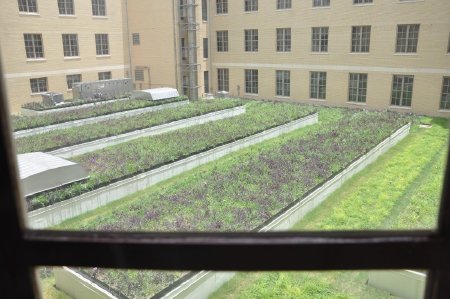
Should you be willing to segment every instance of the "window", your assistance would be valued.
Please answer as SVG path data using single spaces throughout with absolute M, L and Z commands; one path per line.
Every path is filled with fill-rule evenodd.
M 444 77 L 443 80 L 442 92 L 440 105 L 440 109 L 450 110 L 450 77 Z
M 397 30 L 396 53 L 417 53 L 417 47 L 419 34 L 420 24 L 413 24 L 411 25 L 398 25 Z
M 44 58 L 44 51 L 42 39 L 42 35 L 40 34 L 24 34 L 24 39 L 25 45 L 26 55 L 28 59 L 35 59 Z
M 281 71 L 277 70 L 276 73 L 276 95 L 278 96 L 282 96 L 289 97 L 290 95 L 290 71 Z
M 245 93 L 250 94 L 258 94 L 258 70 L 245 70 Z
M 109 41 L 108 34 L 95 34 L 96 50 L 96 55 L 109 55 Z
M 218 77 L 218 91 L 229 91 L 229 70 L 227 69 L 217 69 Z
M 357 102 L 364 103 L 366 102 L 367 86 L 367 81 L 368 75 L 366 74 L 350 73 L 349 76 L 349 96 L 348 101 L 351 102 Z
M 311 72 L 310 75 L 310 98 L 313 99 L 326 99 L 326 79 L 327 75 L 326 72 Z
M 447 49 L 447 53 L 450 53 L 450 33 L 449 35 L 448 44 Z
M 312 30 L 312 52 L 328 52 L 328 27 L 313 27 Z
M 277 9 L 281 10 L 282 9 L 291 9 L 292 7 L 292 0 L 277 0 Z
M 30 13 L 36 13 L 38 12 L 37 7 L 37 0 L 18 0 L 19 11 L 21 12 Z
M 98 75 L 98 80 L 110 80 L 112 77 L 112 75 L 110 71 L 108 72 L 99 72 Z
M 135 72 L 135 81 L 144 81 L 144 70 L 140 69 L 136 69 Z
M 41 78 L 37 78 L 31 79 L 30 80 L 31 89 L 32 93 L 40 93 L 47 92 L 48 90 L 47 82 L 47 78 L 45 77 Z
M 276 42 L 277 52 L 290 52 L 291 50 L 291 28 L 277 28 L 276 31 L 277 36 L 276 37 L 277 41 Z
M 244 0 L 244 11 L 249 12 L 253 11 L 257 11 L 258 9 L 258 0 Z
M 208 71 L 204 71 L 204 93 L 209 93 L 209 73 Z
M 106 7 L 105 0 L 92 0 L 92 12 L 94 16 L 106 16 Z
M 73 0 L 58 0 L 58 4 L 59 12 L 60 15 L 74 15 L 74 4 Z
M 217 31 L 217 52 L 228 52 L 228 31 Z
M 256 29 L 250 29 L 248 30 L 244 30 L 245 47 L 245 51 L 248 52 L 257 52 L 258 50 L 258 30 Z
M 78 38 L 77 34 L 62 34 L 64 57 L 78 57 L 79 55 L 78 42 Z
M 203 21 L 207 21 L 208 19 L 208 1 L 206 0 L 202 0 L 202 19 Z
M 209 51 L 208 38 L 203 38 L 203 58 L 207 59 L 209 56 Z
M 352 39 L 351 52 L 356 53 L 368 53 L 370 50 L 370 42 L 371 30 L 371 26 L 353 26 L 352 29 Z
M 392 96 L 391 101 L 391 105 L 396 106 L 402 106 L 409 107 L 411 106 L 413 87 L 413 82 L 414 78 L 413 76 L 399 75 L 394 75 L 393 78 Z
M 216 0 L 216 13 L 219 14 L 227 14 L 228 12 L 228 0 Z
M 68 89 L 71 90 L 73 86 L 74 83 L 78 83 L 82 81 L 81 78 L 81 74 L 76 74 L 74 75 L 67 75 L 66 78 Z
M 325 7 L 330 6 L 330 0 L 313 0 L 313 7 Z
M 373 3 L 373 0 L 353 0 L 353 4 L 364 4 Z
M 140 34 L 138 33 L 133 33 L 132 35 L 132 39 L 133 45 L 140 45 Z

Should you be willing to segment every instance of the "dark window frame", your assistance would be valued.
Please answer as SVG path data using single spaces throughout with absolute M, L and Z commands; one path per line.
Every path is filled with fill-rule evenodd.
M 22 203 L 18 180 L 18 174 L 9 118 L 8 106 L 3 79 L 0 84 L 0 168 L 3 172 L 1 210 L 0 224 L 5 228 L 0 249 L 0 272 L 2 288 L 2 295 L 6 298 L 38 298 L 34 268 L 42 265 L 55 266 L 91 266 L 128 269 L 150 269 L 173 270 L 177 269 L 231 271 L 298 270 L 352 270 L 375 269 L 429 269 L 425 298 L 446 298 L 450 292 L 450 200 L 450 166 L 448 158 L 437 227 L 436 231 L 363 231 L 256 233 L 147 233 L 81 232 L 27 230 L 22 216 L 25 210 Z

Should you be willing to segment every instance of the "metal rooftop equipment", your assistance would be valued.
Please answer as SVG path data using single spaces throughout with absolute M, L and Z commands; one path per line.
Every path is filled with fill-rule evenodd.
M 22 190 L 25 196 L 29 196 L 40 192 L 48 190 L 88 178 L 89 174 L 83 167 L 76 163 L 48 154 L 40 152 L 36 152 L 32 153 L 29 153 L 17 155 Z
M 169 88 L 165 87 L 167 88 L 159 88 L 142 90 L 138 91 L 134 91 L 131 98 L 134 99 L 144 99 L 156 101 L 165 99 L 174 98 L 179 96 L 179 94 L 177 90 L 173 88 Z

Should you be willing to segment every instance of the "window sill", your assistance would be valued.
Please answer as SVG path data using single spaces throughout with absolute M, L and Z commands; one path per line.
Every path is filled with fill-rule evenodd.
M 438 112 L 445 113 L 450 113 L 450 109 L 446 110 L 448 109 L 439 109 Z
M 291 51 L 276 51 L 277 54 L 290 54 L 293 52 Z
M 218 17 L 223 16 L 228 16 L 228 13 L 224 13 L 222 14 L 218 13 L 214 16 Z
M 319 99 L 313 98 L 309 98 L 310 101 L 321 102 L 326 102 L 326 99 Z
M 255 97 L 259 96 L 259 94 L 249 93 L 244 93 L 244 96 L 250 96 Z
M 59 17 L 62 18 L 77 18 L 77 16 L 76 15 L 72 15 L 66 14 L 68 15 L 64 14 L 60 14 Z
M 40 13 L 34 12 L 19 12 L 19 16 L 40 16 Z
M 107 55 L 96 55 L 96 58 L 100 59 L 105 58 L 111 58 L 111 55 L 109 54 Z
M 370 52 L 350 52 L 347 54 L 352 55 L 370 55 Z
M 81 57 L 79 56 L 75 56 L 71 57 L 64 57 L 64 60 L 81 60 Z
M 315 7 L 311 7 L 312 10 L 318 10 L 325 9 L 329 9 L 332 7 L 330 6 L 319 6 Z
M 329 52 L 310 52 L 311 55 L 329 55 Z
M 27 59 L 26 62 L 34 62 L 38 63 L 41 62 L 45 62 L 48 60 L 45 58 L 38 58 L 36 59 Z
M 93 19 L 109 19 L 109 17 L 107 16 L 92 16 Z
M 360 7 L 369 6 L 373 6 L 376 4 L 374 3 L 363 3 L 359 4 L 353 4 L 354 7 Z
M 245 54 L 257 54 L 260 52 L 258 51 L 244 51 Z
M 357 102 L 347 101 L 346 103 L 351 105 L 362 106 L 367 106 L 367 103 L 365 102 Z
M 258 11 L 245 11 L 240 14 L 254 14 L 260 12 Z
M 34 97 L 35 96 L 41 96 L 47 93 L 48 93 L 48 91 L 44 91 L 44 92 L 31 93 L 30 95 Z
M 282 99 L 290 99 L 291 97 L 292 96 L 287 96 L 275 95 L 275 98 Z
M 398 109 L 409 110 L 413 109 L 409 106 L 400 106 L 390 105 L 389 108 L 392 109 Z
M 405 0 L 401 1 L 399 0 L 399 1 L 395 3 L 399 4 L 410 3 L 420 2 L 424 2 L 426 0 Z
M 287 8 L 285 9 L 276 9 L 277 12 L 289 11 L 293 11 L 293 9 L 291 8 Z
M 416 53 L 395 53 L 394 56 L 418 56 L 418 54 Z

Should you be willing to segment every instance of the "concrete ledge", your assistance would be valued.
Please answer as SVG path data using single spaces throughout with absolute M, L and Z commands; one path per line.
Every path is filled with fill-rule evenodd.
M 122 101 L 129 100 L 129 98 L 123 98 L 119 99 L 109 100 L 104 101 L 100 101 L 92 103 L 88 103 L 84 104 L 65 107 L 49 109 L 45 110 L 34 110 L 25 108 L 21 108 L 21 114 L 24 116 L 33 116 L 44 115 L 53 113 L 58 112 L 62 112 L 75 110 L 88 107 L 92 107 L 95 106 L 109 103 Z
M 295 130 L 318 122 L 318 114 L 316 113 L 306 117 L 262 132 L 222 146 L 191 156 L 187 158 L 135 176 L 89 192 L 84 194 L 44 208 L 33 211 L 28 213 L 28 227 L 34 229 L 41 229 L 56 225 L 64 221 L 100 207 L 170 178 L 199 166 L 215 160 L 236 151 Z
M 68 158 L 97 150 L 122 143 L 139 138 L 157 135 L 179 129 L 202 124 L 209 122 L 232 117 L 242 114 L 246 112 L 245 106 L 240 106 L 229 109 L 221 110 L 190 118 L 176 121 L 161 125 L 135 131 L 115 136 L 105 138 L 81 144 L 63 148 L 48 153 L 63 158 Z
M 426 283 L 426 274 L 420 272 L 408 270 L 398 270 L 396 271 L 393 270 L 389 271 L 373 271 L 369 272 L 368 285 L 390 292 L 392 295 L 407 299 L 420 299 L 424 298 Z
M 277 216 L 258 231 L 262 232 L 287 230 L 291 228 L 309 212 L 319 205 L 322 202 L 333 192 L 339 188 L 344 182 L 363 169 L 409 134 L 411 124 L 407 124 L 395 132 L 389 137 L 380 143 L 367 153 L 352 163 L 338 174 L 316 189 L 303 199 L 299 201 L 280 215 Z M 235 272 L 222 272 L 202 271 L 192 277 L 180 285 L 174 288 L 161 297 L 165 299 L 172 298 L 205 299 L 234 276 Z
M 71 121 L 58 124 L 34 128 L 32 129 L 22 130 L 14 132 L 14 137 L 17 138 L 29 136 L 51 131 L 86 125 L 103 121 L 108 120 L 137 115 L 150 112 L 155 111 L 178 107 L 189 103 L 189 101 L 180 101 L 177 102 L 160 105 L 137 109 L 124 111 L 95 117 L 78 120 Z
M 54 272 L 56 283 L 56 288 L 63 291 L 68 295 L 74 298 L 104 299 L 119 299 L 111 293 L 107 291 L 76 272 L 66 267 L 59 268 L 55 267 Z

